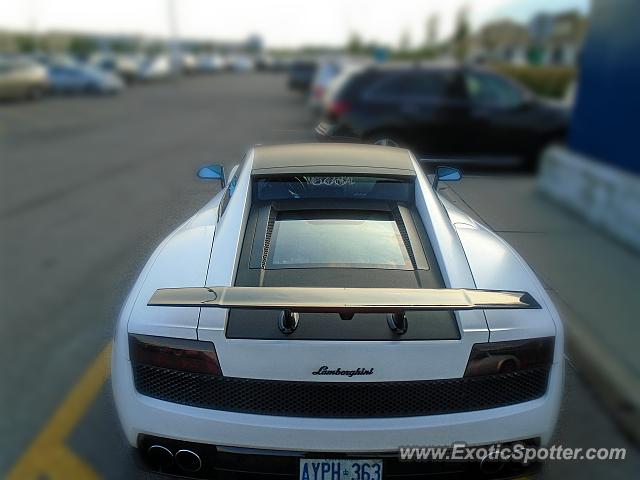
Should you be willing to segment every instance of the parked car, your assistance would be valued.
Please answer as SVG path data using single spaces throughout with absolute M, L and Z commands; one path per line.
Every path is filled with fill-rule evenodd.
M 142 81 L 156 81 L 166 79 L 171 76 L 172 71 L 171 68 L 171 61 L 169 55 L 160 55 L 147 58 L 141 65 L 138 78 Z
M 317 67 L 316 62 L 303 60 L 298 60 L 291 63 L 289 67 L 288 86 L 290 89 L 299 91 L 305 93 L 309 92 Z
M 289 68 L 290 64 L 290 62 L 288 58 L 280 57 L 274 57 L 273 59 L 273 63 L 271 67 L 271 70 L 275 72 L 287 72 Z
M 238 73 L 244 73 L 249 72 L 254 70 L 255 66 L 255 62 L 250 56 L 246 55 L 236 54 L 238 55 L 231 55 L 229 58 L 228 63 L 231 70 Z
M 222 71 L 226 69 L 227 64 L 225 59 L 223 55 L 217 54 L 201 54 L 197 56 L 197 63 L 196 67 L 198 72 L 203 73 L 213 73 Z
M 423 155 L 485 161 L 489 159 L 522 162 L 533 167 L 542 148 L 552 142 L 561 141 L 567 132 L 569 115 L 567 109 L 537 97 L 525 88 L 506 77 L 485 68 L 449 65 L 420 67 L 407 66 L 373 67 L 357 70 L 338 79 L 325 104 L 325 118 L 316 128 L 317 137 L 327 140 L 338 140 L 352 139 L 381 145 L 408 146 Z
M 180 67 L 182 72 L 186 74 L 193 74 L 197 72 L 198 66 L 198 61 L 196 55 L 189 52 L 182 52 L 180 55 Z
M 64 63 L 66 64 L 53 64 L 48 66 L 49 87 L 51 92 L 56 93 L 80 93 L 103 94 L 114 94 L 122 91 L 124 85 L 121 79 L 113 73 L 104 71 L 92 66 L 86 65 Z
M 325 95 L 330 84 L 339 74 L 343 66 L 341 62 L 337 60 L 326 60 L 318 63 L 314 76 L 311 83 L 309 100 L 309 104 L 313 111 L 317 113 L 321 112 L 321 110 L 324 104 Z
M 313 472 L 338 472 L 323 478 L 380 480 L 386 475 L 437 473 L 444 478 L 513 478 L 526 475 L 536 465 L 513 462 L 495 464 L 480 456 L 473 462 L 403 462 L 398 459 L 399 445 L 451 445 L 462 442 L 476 446 L 545 445 L 550 442 L 560 407 L 563 379 L 563 324 L 545 288 L 521 257 L 496 234 L 439 196 L 436 182 L 460 179 L 459 170 L 439 167 L 431 181 L 409 150 L 365 145 L 305 145 L 255 146 L 225 181 L 221 165 L 202 167 L 199 177 L 222 180 L 225 187 L 189 220 L 166 238 L 147 262 L 121 311 L 114 339 L 111 373 L 115 402 L 125 436 L 151 468 L 179 477 L 216 478 L 216 473 L 270 474 L 277 478 L 319 479 Z
M 266 54 L 261 54 L 256 57 L 255 66 L 256 70 L 261 71 L 274 71 L 275 63 L 275 59 L 273 56 Z
M 48 80 L 46 68 L 35 62 L 24 58 L 14 57 L 0 57 L 0 99 L 8 100 L 11 99 L 38 99 L 48 90 Z
M 134 55 L 115 54 L 107 55 L 100 54 L 90 59 L 93 65 L 101 70 L 109 72 L 118 75 L 127 83 L 134 83 L 138 78 L 142 59 Z
M 311 85 L 309 102 L 310 106 L 315 113 L 322 113 L 328 94 L 334 90 L 333 85 L 337 79 L 345 75 L 350 75 L 354 72 L 361 70 L 367 66 L 367 62 L 361 59 L 347 58 L 333 58 L 318 61 L 314 77 Z

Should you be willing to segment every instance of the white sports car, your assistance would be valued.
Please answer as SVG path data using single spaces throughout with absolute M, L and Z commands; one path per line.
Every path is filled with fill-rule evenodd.
M 526 472 L 528 467 L 515 462 L 405 462 L 399 456 L 399 447 L 509 444 L 544 445 L 550 441 L 558 413 L 563 381 L 563 328 L 556 310 L 536 275 L 506 242 L 438 195 L 436 182 L 459 179 L 458 170 L 440 166 L 433 177 L 425 174 L 411 152 L 397 148 L 331 143 L 254 147 L 231 173 L 226 186 L 222 167 L 203 167 L 200 178 L 221 178 L 224 187 L 207 205 L 166 238 L 152 255 L 126 301 L 117 325 L 112 364 L 113 389 L 120 420 L 127 438 L 149 467 L 170 474 L 208 478 L 224 472 L 243 472 L 252 478 L 259 473 L 294 479 L 376 480 L 432 473 L 445 478 L 466 473 L 487 478 L 509 477 Z

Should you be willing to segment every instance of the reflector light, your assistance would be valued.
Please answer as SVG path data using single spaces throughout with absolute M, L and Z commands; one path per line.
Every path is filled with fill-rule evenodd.
M 340 116 L 347 112 L 350 108 L 350 106 L 348 102 L 344 101 L 332 101 L 329 107 L 329 113 L 336 116 Z
M 222 373 L 213 343 L 201 341 L 140 335 L 129 335 L 129 346 L 131 362 L 137 365 L 146 365 L 194 373 L 201 373 L 222 376 Z
M 554 337 L 545 337 L 541 338 L 511 341 L 480 343 L 473 346 L 465 372 L 464 377 L 488 375 L 511 372 L 530 369 L 545 366 L 549 366 L 553 363 L 554 343 Z

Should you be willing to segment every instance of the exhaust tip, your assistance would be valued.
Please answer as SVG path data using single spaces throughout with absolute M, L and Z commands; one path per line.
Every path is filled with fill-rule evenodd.
M 174 462 L 174 458 L 172 452 L 167 448 L 161 445 L 152 445 L 147 451 L 148 458 L 150 463 L 157 468 L 167 468 L 171 466 Z
M 504 462 L 494 459 L 491 454 L 486 454 L 488 455 L 484 456 L 480 462 L 480 469 L 482 473 L 491 475 L 500 472 L 505 466 Z
M 184 471 L 189 472 L 198 472 L 202 467 L 202 462 L 199 456 L 194 452 L 190 450 L 186 449 L 180 449 L 175 455 L 175 461 L 177 466 Z

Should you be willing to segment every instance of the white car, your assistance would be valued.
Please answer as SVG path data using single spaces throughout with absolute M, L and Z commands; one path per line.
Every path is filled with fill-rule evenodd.
M 239 55 L 230 55 L 228 62 L 229 66 L 232 71 L 240 73 L 245 73 L 253 71 L 255 67 L 255 62 L 250 56 L 246 55 Z
M 171 60 L 169 55 L 158 55 L 158 56 L 147 58 L 141 65 L 140 70 L 137 78 L 142 81 L 154 81 L 166 79 L 170 77 L 172 72 L 171 67 Z
M 197 70 L 202 73 L 208 73 L 219 72 L 225 70 L 226 66 L 226 61 L 223 55 L 213 53 L 215 54 L 202 54 L 197 57 Z
M 311 86 L 309 98 L 309 105 L 315 114 L 321 114 L 327 102 L 327 95 L 334 90 L 334 83 L 353 72 L 363 69 L 368 63 L 360 58 L 341 58 L 331 58 L 318 61 L 316 71 Z
M 400 446 L 452 446 L 456 441 L 476 446 L 521 442 L 526 445 L 547 445 L 554 431 L 563 385 L 563 328 L 557 312 L 543 286 L 520 256 L 502 239 L 439 196 L 436 182 L 459 179 L 459 171 L 443 166 L 428 177 L 408 149 L 364 145 L 306 144 L 254 147 L 230 173 L 230 181 L 204 207 L 164 240 L 146 264 L 126 301 L 117 324 L 112 361 L 112 382 L 116 405 L 126 437 L 150 468 L 171 474 L 204 478 L 231 471 L 313 480 L 324 478 L 375 480 L 417 472 L 482 473 L 483 478 L 514 477 L 531 468 L 515 462 L 413 462 L 399 460 Z M 221 166 L 200 169 L 200 178 L 225 178 Z
M 196 73 L 198 69 L 198 58 L 194 54 L 186 52 L 182 52 L 179 57 L 179 62 L 180 70 L 185 73 L 189 74 Z
M 324 62 L 319 62 L 311 85 L 309 99 L 309 105 L 315 113 L 320 113 L 324 103 L 325 95 L 330 84 L 340 73 L 342 66 L 338 61 L 322 61 Z

